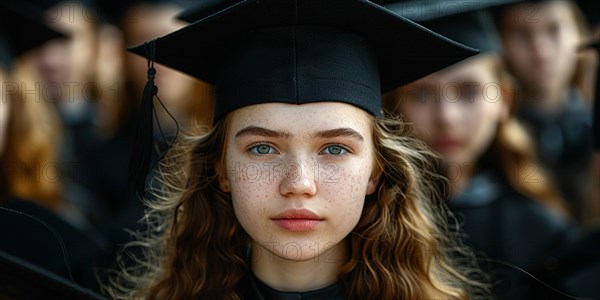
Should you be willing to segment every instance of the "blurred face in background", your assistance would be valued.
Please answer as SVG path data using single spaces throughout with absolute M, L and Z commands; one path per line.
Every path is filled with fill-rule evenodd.
M 58 84 L 61 88 L 60 99 L 68 99 L 70 85 L 75 85 L 74 90 L 80 90 L 86 85 L 94 80 L 96 52 L 96 33 L 95 29 L 98 21 L 90 9 L 76 2 L 64 2 L 46 10 L 46 20 L 48 25 L 60 32 L 66 34 L 68 38 L 57 38 L 48 42 L 41 48 L 38 60 L 38 65 L 42 79 L 47 84 Z M 74 97 L 81 97 L 77 93 Z M 50 95 L 57 98 L 57 95 Z M 51 91 L 56 89 L 47 89 Z
M 187 23 L 176 19 L 176 15 L 183 9 L 177 6 L 165 4 L 142 4 L 129 9 L 122 22 L 122 28 L 125 40 L 127 46 L 137 45 L 184 27 Z M 198 80 L 181 72 L 156 64 L 156 76 L 155 83 L 159 88 L 159 96 L 169 110 L 177 118 L 183 121 L 189 112 L 194 101 L 190 101 L 190 97 L 197 97 Z M 134 90 L 140 98 L 147 79 L 147 59 L 128 52 L 125 57 L 127 77 L 132 81 Z
M 574 9 L 568 1 L 546 1 L 536 4 L 519 4 L 506 10 L 499 19 L 499 27 L 504 46 L 506 59 L 510 69 L 517 78 L 524 85 L 525 89 L 536 90 L 538 95 L 555 97 L 567 88 L 573 78 L 577 61 L 577 48 L 581 40 Z
M 395 106 L 395 112 L 401 114 L 406 121 L 413 124 L 419 138 L 426 142 L 442 159 L 447 164 L 475 164 L 494 139 L 500 120 L 508 116 L 508 105 L 502 97 L 501 87 L 497 77 L 496 67 L 499 62 L 499 57 L 492 55 L 479 55 L 451 67 L 435 73 L 404 87 L 396 91 L 390 96 Z

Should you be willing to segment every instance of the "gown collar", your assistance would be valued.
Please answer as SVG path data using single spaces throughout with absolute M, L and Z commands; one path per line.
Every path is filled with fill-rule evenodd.
M 476 207 L 485 206 L 491 203 L 498 198 L 498 195 L 502 192 L 502 188 L 500 184 L 501 179 L 495 172 L 489 171 L 485 171 L 476 174 L 465 188 L 450 199 L 449 204 L 452 207 Z
M 259 293 L 261 297 L 257 297 L 258 299 L 271 300 L 308 300 L 337 299 L 345 299 L 344 294 L 344 289 L 343 284 L 339 281 L 333 284 L 323 288 L 311 291 L 303 292 L 291 292 L 281 291 L 271 288 L 254 276 L 252 276 L 252 279 L 255 291 Z

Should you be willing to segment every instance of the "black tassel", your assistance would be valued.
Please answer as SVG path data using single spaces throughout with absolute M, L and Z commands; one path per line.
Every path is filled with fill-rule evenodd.
M 154 83 L 156 72 L 154 68 L 155 50 L 155 40 L 145 43 L 148 62 L 147 81 L 143 91 L 141 107 L 136 124 L 136 135 L 131 155 L 129 170 L 129 191 L 143 197 L 145 194 L 145 186 L 147 174 L 150 170 L 151 161 L 153 156 L 153 120 L 154 110 L 153 99 L 156 95 L 158 90 Z

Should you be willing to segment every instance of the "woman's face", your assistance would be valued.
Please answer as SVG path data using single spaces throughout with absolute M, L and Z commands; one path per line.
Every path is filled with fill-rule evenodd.
M 437 72 L 407 86 L 401 94 L 396 95 L 397 110 L 408 122 L 413 123 L 418 136 L 438 153 L 446 164 L 458 166 L 474 165 L 493 140 L 500 119 L 508 116 L 508 106 L 501 96 L 501 88 L 494 71 L 493 56 L 477 56 L 447 69 Z
M 371 117 L 364 111 L 348 104 L 328 102 L 321 102 L 300 105 L 277 103 L 259 104 L 241 108 L 233 112 L 226 142 L 225 173 L 219 184 L 224 191 L 230 192 L 236 216 L 244 229 L 253 240 L 253 251 L 262 253 L 262 257 L 273 257 L 268 255 L 275 255 L 286 260 L 305 261 L 312 259 L 341 242 L 353 229 L 360 219 L 366 195 L 375 192 L 378 179 L 372 176 L 375 161 Z
M 94 27 L 97 21 L 91 13 L 91 9 L 80 4 L 72 5 L 62 2 L 50 8 L 46 12 L 45 20 L 53 29 L 66 34 L 69 38 L 55 38 L 41 46 L 36 62 L 45 84 L 58 84 L 63 90 L 58 91 L 58 94 L 49 96 L 53 100 L 59 100 L 55 97 L 60 97 L 64 100 L 74 101 L 70 97 L 75 97 L 67 92 L 67 84 L 77 83 L 74 88 L 80 89 L 94 80 L 95 63 L 96 33 Z
M 566 87 L 570 81 L 575 70 L 577 58 L 577 47 L 580 43 L 580 36 L 572 9 L 567 1 L 547 1 L 537 4 L 519 4 L 508 10 L 502 17 L 500 21 L 501 34 L 504 45 L 505 54 L 507 62 L 517 78 L 529 89 L 537 90 L 542 93 L 548 93 L 557 88 L 561 89 Z

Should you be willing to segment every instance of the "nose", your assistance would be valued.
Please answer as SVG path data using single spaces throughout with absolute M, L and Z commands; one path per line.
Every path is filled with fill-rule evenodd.
M 550 37 L 543 35 L 537 35 L 532 37 L 531 46 L 532 60 L 538 64 L 549 63 L 552 57 L 554 49 L 556 49 L 557 45 L 553 44 L 552 40 Z
M 457 103 L 457 101 L 444 98 L 442 98 L 437 106 L 437 110 L 435 114 L 438 125 L 449 126 L 447 125 L 452 125 L 460 121 L 461 117 L 460 108 L 461 103 Z
M 280 182 L 279 189 L 281 194 L 286 197 L 296 197 L 300 196 L 305 197 L 312 197 L 316 195 L 317 189 L 315 178 L 312 174 L 312 168 L 307 167 L 297 162 L 288 162 L 283 169 L 283 175 Z

